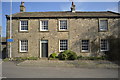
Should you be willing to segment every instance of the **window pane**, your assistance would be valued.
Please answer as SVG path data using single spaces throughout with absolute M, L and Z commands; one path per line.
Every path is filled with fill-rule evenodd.
M 108 51 L 108 40 L 102 39 L 101 40 L 101 51 Z
M 82 40 L 82 51 L 88 51 L 89 49 L 89 40 Z
M 47 20 L 45 21 L 41 21 L 41 29 L 44 30 L 48 30 L 48 21 Z
M 67 20 L 60 20 L 60 30 L 63 30 L 67 29 Z
M 28 40 L 21 40 L 21 45 L 20 43 L 21 47 L 20 45 L 21 49 L 21 52 L 27 52 L 28 50 Z
M 103 29 L 103 31 L 108 29 L 108 21 L 106 20 L 100 20 L 100 27 L 99 27 L 102 32 Z
M 21 25 L 20 23 L 21 27 L 21 30 L 28 30 L 28 21 L 21 21 Z
M 67 40 L 60 40 L 60 50 L 62 51 L 67 50 L 67 43 L 68 45 Z

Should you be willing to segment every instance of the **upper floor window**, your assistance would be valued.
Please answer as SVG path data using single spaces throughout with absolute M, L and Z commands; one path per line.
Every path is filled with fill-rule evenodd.
M 20 40 L 20 52 L 28 52 L 28 40 Z
M 28 21 L 20 21 L 20 31 L 28 31 Z
M 59 30 L 67 30 L 67 20 L 60 20 L 59 23 Z
M 99 31 L 107 31 L 108 29 L 108 20 L 99 20 Z
M 43 20 L 41 21 L 40 22 L 40 31 L 48 31 L 48 20 Z
M 108 51 L 109 49 L 108 40 L 104 39 L 101 39 L 100 46 L 101 51 Z
M 81 51 L 84 52 L 88 52 L 89 50 L 89 40 L 82 40 L 82 47 Z
M 60 49 L 59 47 L 60 51 L 60 52 L 68 49 L 68 40 L 60 40 L 59 45 Z

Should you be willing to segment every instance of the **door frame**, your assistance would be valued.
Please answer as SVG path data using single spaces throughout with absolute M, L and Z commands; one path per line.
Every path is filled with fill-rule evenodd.
M 42 58 L 42 49 L 41 51 L 42 47 L 42 41 L 47 41 L 47 42 L 44 43 L 48 43 L 48 41 L 49 40 L 40 40 L 40 46 L 39 44 L 40 48 L 40 56 L 38 57 Z

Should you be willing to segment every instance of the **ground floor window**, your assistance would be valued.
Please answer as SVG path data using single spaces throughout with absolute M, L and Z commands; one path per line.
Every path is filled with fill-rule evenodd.
M 60 51 L 63 51 L 68 49 L 68 40 L 60 40 L 59 44 L 60 46 L 59 45 L 60 49 L 59 47 Z
M 100 50 L 103 51 L 108 51 L 109 49 L 108 40 L 104 39 L 101 39 L 100 44 Z
M 20 52 L 28 52 L 28 40 L 20 40 Z
M 82 47 L 81 51 L 84 52 L 89 52 L 89 40 L 82 40 Z

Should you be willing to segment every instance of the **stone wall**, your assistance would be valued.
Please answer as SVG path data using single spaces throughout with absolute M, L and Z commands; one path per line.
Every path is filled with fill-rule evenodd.
M 48 53 L 49 55 L 54 52 L 57 53 L 59 52 L 59 40 L 64 39 L 68 39 L 68 49 L 69 49 L 77 53 L 77 55 L 89 56 L 99 54 L 97 53 L 101 53 L 99 48 L 100 40 L 100 39 L 105 38 L 113 41 L 114 38 L 116 40 L 118 37 L 118 19 L 110 18 L 108 20 L 108 31 L 106 32 L 99 32 L 98 30 L 99 24 L 98 26 L 99 18 L 62 18 L 68 21 L 68 30 L 66 31 L 59 31 L 58 26 L 59 28 L 59 20 L 62 20 L 57 18 L 55 19 L 27 19 L 29 22 L 28 32 L 20 32 L 19 29 L 19 21 L 22 19 L 13 19 L 12 28 L 14 42 L 12 44 L 12 57 L 27 57 L 34 56 L 39 57 L 40 53 L 40 40 L 48 40 Z M 27 39 L 28 41 L 28 51 L 27 53 L 23 53 L 19 52 L 19 40 L 23 40 L 21 39 Z M 83 39 L 89 39 L 90 41 L 90 49 L 89 53 L 82 53 L 81 50 L 81 40 L 85 40 Z M 40 20 L 49 20 L 49 31 L 45 32 L 40 31 Z M 7 29 L 7 37 L 9 37 L 9 25 L 6 26 L 8 26 Z M 7 24 L 9 24 L 9 20 L 8 19 Z M 112 48 L 111 46 L 110 50 Z M 116 51 L 115 49 L 114 51 Z M 8 45 L 9 47 L 9 44 Z

